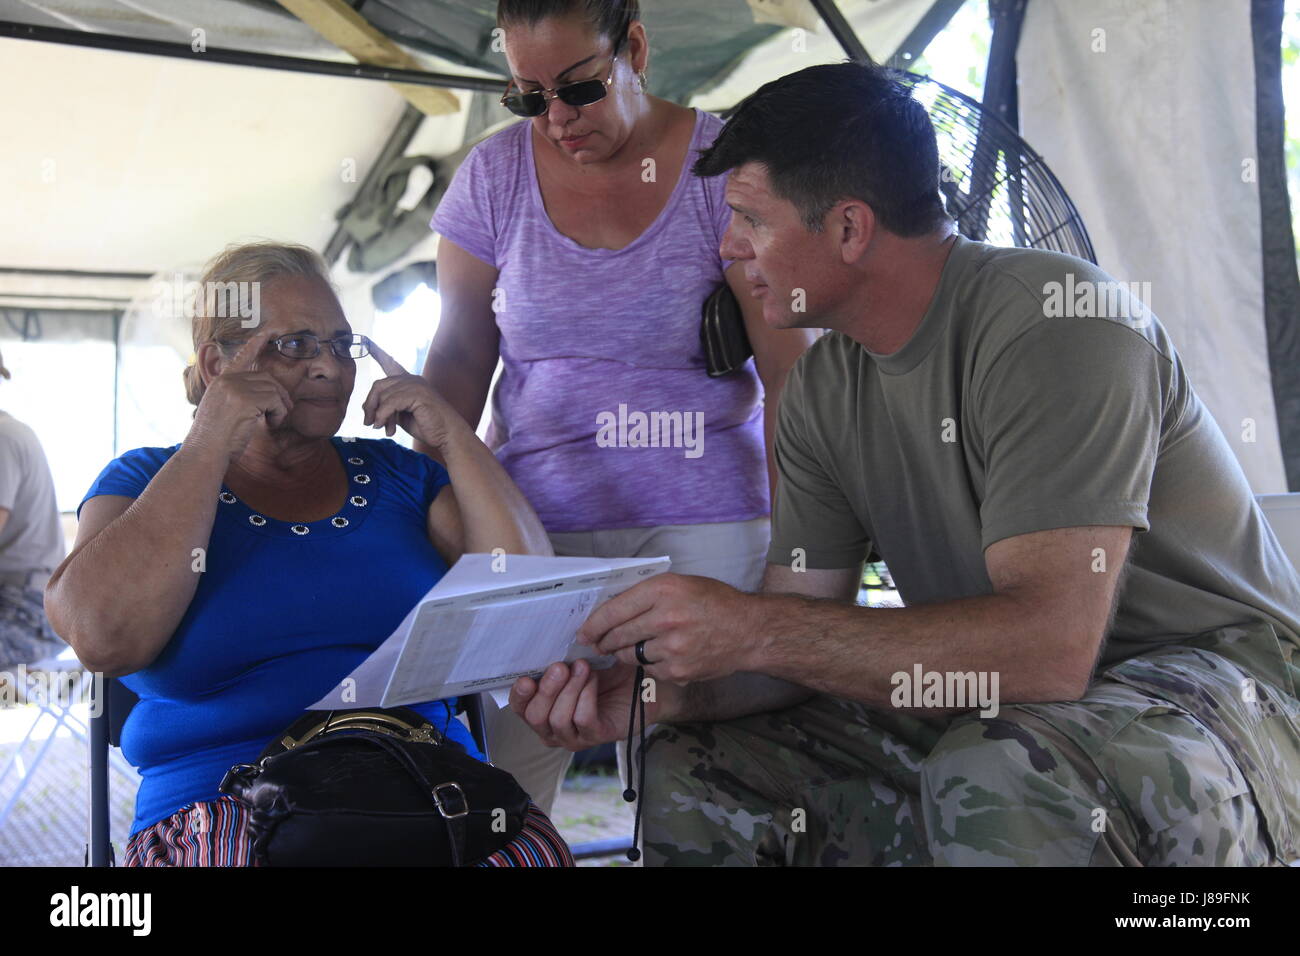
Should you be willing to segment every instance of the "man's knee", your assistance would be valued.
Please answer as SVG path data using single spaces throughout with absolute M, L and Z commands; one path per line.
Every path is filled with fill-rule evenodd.
M 1169 704 L 1125 688 L 1102 688 L 1096 700 L 1004 708 L 997 720 L 958 720 L 931 753 L 923 772 L 927 829 L 937 862 L 1078 865 L 1256 864 L 1268 861 L 1268 842 L 1247 783 L 1223 742 L 1214 737 L 1195 717 Z
M 786 742 L 784 724 L 767 728 L 749 721 L 667 726 L 654 733 L 648 753 L 645 853 L 647 864 L 742 865 L 904 865 L 930 862 L 920 835 L 920 812 L 914 795 L 888 776 L 866 766 L 848 767 L 818 760 L 816 746 L 795 747 Z
M 661 726 L 646 740 L 646 780 L 642 782 L 645 865 L 753 865 L 755 848 L 772 826 L 774 812 L 772 798 L 754 784 L 767 778 L 767 770 L 759 771 L 755 760 L 730 737 L 723 724 L 700 723 Z
M 928 845 L 937 865 L 1085 865 L 1091 862 L 1098 842 L 1118 805 L 1104 787 L 1078 768 L 1050 736 L 1044 734 L 1033 719 L 1012 708 L 1003 708 L 998 718 L 980 720 L 965 718 L 956 720 L 923 762 L 922 792 Z
M 1134 849 L 1144 865 L 1194 865 L 1233 866 L 1266 864 L 1273 855 L 1267 830 L 1251 787 L 1228 744 L 1213 733 L 1194 715 L 1170 707 L 1153 710 L 1125 726 L 1096 756 L 1097 765 L 1127 809 L 1136 829 Z

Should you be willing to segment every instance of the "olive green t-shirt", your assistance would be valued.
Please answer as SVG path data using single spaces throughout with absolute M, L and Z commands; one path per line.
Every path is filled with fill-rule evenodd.
M 997 248 L 957 237 L 933 299 L 918 329 L 903 347 L 890 355 L 873 354 L 841 332 L 824 334 L 796 363 L 782 392 L 775 451 L 779 475 L 768 562 L 790 566 L 800 548 L 808 569 L 857 567 L 874 544 L 908 604 L 923 604 L 992 593 L 983 551 L 998 540 L 1038 531 L 1075 526 L 1126 525 L 1136 528 L 1131 561 L 1102 661 L 1111 664 L 1149 647 L 1233 623 L 1267 618 L 1284 641 L 1300 644 L 1300 580 L 1264 520 L 1227 440 L 1193 390 L 1165 329 L 1133 293 L 1090 263 L 1050 251 Z

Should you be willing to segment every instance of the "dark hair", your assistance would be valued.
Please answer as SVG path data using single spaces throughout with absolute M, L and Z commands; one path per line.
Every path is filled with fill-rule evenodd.
M 775 194 L 795 205 L 809 231 L 820 232 L 825 215 L 836 203 L 851 197 L 867 203 L 885 229 L 904 237 L 929 234 L 948 219 L 939 191 L 939 165 L 936 137 L 927 111 L 887 69 L 872 64 L 842 63 L 810 67 L 767 83 L 745 99 L 692 169 L 697 176 L 715 176 L 751 161 L 765 166 Z
M 546 19 L 580 17 L 600 36 L 610 39 L 618 50 L 626 40 L 629 26 L 640 17 L 639 0 L 499 0 L 497 8 L 497 24 L 501 27 L 520 24 L 533 27 Z

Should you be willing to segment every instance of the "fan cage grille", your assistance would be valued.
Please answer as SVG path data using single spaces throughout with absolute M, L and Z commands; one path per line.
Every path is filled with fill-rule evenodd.
M 1096 263 L 1094 250 L 1078 210 L 1046 163 L 1004 120 L 988 112 L 973 99 L 930 78 L 910 73 L 897 73 L 897 78 L 909 87 L 915 99 L 927 109 L 935 129 L 941 167 L 940 188 L 948 211 L 964 237 L 997 245 L 1054 250 Z

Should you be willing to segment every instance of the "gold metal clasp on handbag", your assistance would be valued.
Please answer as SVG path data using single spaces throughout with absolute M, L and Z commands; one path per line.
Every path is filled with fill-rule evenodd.
M 287 751 L 319 736 L 345 730 L 365 730 L 404 740 L 428 743 L 439 743 L 443 739 L 433 726 L 427 723 L 413 724 L 387 713 L 372 711 L 331 712 L 319 723 L 311 727 L 297 739 L 287 735 L 279 742 Z

